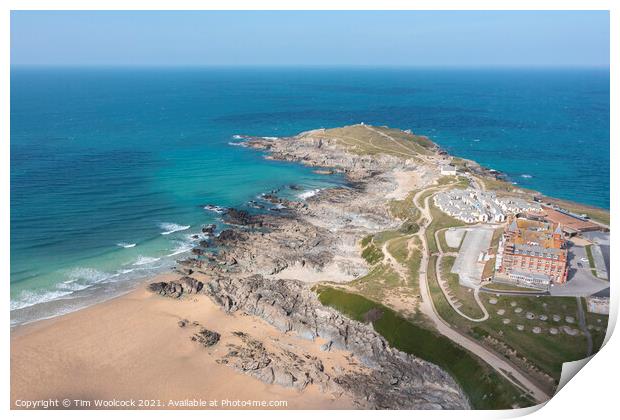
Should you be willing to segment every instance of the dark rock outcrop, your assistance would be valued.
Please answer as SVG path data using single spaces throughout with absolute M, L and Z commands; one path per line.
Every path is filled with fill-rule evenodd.
M 155 282 L 150 284 L 147 289 L 160 295 L 175 298 L 181 297 L 184 293 L 189 294 L 194 294 L 198 293 L 203 289 L 204 285 L 203 283 L 189 276 L 184 276 L 179 281 L 161 282 Z
M 189 294 L 194 294 L 198 293 L 202 290 L 204 286 L 203 282 L 199 281 L 193 277 L 185 276 L 180 279 L 180 280 L 185 287 L 184 286 L 184 291 Z
M 244 241 L 248 238 L 248 235 L 244 232 L 232 229 L 226 229 L 221 232 L 214 240 L 214 244 L 219 246 L 224 245 L 229 245 L 232 243 Z
M 169 297 L 178 298 L 183 294 L 183 288 L 181 284 L 177 282 L 172 281 L 170 282 L 157 282 L 151 283 L 148 287 L 149 290 L 160 295 Z
M 311 384 L 318 385 L 323 391 L 333 385 L 330 376 L 324 372 L 323 363 L 318 359 L 308 354 L 300 354 L 281 348 L 269 350 L 264 346 L 262 342 L 242 332 L 233 333 L 240 339 L 241 344 L 228 344 L 229 352 L 216 362 L 227 365 L 252 376 L 268 384 L 275 384 L 286 387 L 291 387 L 300 390 Z
M 218 343 L 220 339 L 220 334 L 214 331 L 209 330 L 205 328 L 201 328 L 199 332 L 195 334 L 190 339 L 199 343 L 206 347 L 210 347 Z
M 351 373 L 342 375 L 334 379 L 335 383 L 356 397 L 370 408 L 417 409 L 437 408 L 462 409 L 469 407 L 468 401 L 460 388 L 448 374 L 432 364 L 390 347 L 384 338 L 374 331 L 371 326 L 349 319 L 335 310 L 323 306 L 312 291 L 302 283 L 294 280 L 275 280 L 257 275 L 241 279 L 227 278 L 215 278 L 205 284 L 205 292 L 228 312 L 240 311 L 260 317 L 284 332 L 294 332 L 301 337 L 312 340 L 321 337 L 331 343 L 329 349 L 336 348 L 348 350 L 372 370 L 370 374 Z M 270 357 L 256 343 L 246 340 L 247 349 L 243 353 L 229 354 L 226 360 L 240 370 L 245 371 L 262 380 L 266 378 L 269 383 L 276 382 L 276 377 L 285 382 L 289 382 L 285 375 L 278 376 L 276 371 L 267 369 L 272 364 L 267 362 Z M 298 373 L 289 372 L 299 381 Z M 308 378 L 302 375 L 301 384 Z M 291 363 L 279 363 L 281 367 Z
M 201 231 L 206 234 L 211 235 L 215 232 L 216 228 L 216 225 L 214 224 L 208 224 L 210 225 L 206 225 L 202 226 Z
M 253 227 L 258 227 L 262 226 L 262 221 L 260 217 L 254 216 L 246 211 L 233 208 L 229 208 L 226 212 L 224 216 L 224 221 L 229 224 L 234 225 L 246 226 Z

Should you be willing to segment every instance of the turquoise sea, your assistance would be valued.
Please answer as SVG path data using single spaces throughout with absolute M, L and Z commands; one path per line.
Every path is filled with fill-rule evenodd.
M 609 73 L 608 69 L 476 70 L 352 68 L 13 68 L 11 72 L 11 311 L 13 325 L 62 313 L 129 289 L 136 280 L 169 267 L 189 249 L 202 224 L 219 222 L 219 213 L 204 209 L 205 205 L 240 206 L 275 188 L 291 196 L 344 182 L 340 177 L 319 175 L 302 166 L 265 160 L 258 152 L 235 146 L 237 135 L 284 136 L 319 127 L 340 126 L 360 122 L 397 127 L 428 136 L 453 154 L 476 160 L 486 166 L 505 172 L 515 183 L 550 195 L 601 207 L 609 208 L 609 152 L 610 142 Z

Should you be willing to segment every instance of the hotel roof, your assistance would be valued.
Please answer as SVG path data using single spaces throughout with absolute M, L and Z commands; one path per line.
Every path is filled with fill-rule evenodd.
M 564 243 L 564 239 L 557 239 L 557 233 L 562 234 L 561 230 L 555 229 L 550 223 L 518 218 L 512 221 L 508 230 L 513 233 L 511 240 L 515 245 L 515 250 L 517 246 L 522 246 L 523 252 L 534 252 L 536 253 L 541 252 L 533 248 L 537 247 L 548 252 L 554 249 L 560 250 Z

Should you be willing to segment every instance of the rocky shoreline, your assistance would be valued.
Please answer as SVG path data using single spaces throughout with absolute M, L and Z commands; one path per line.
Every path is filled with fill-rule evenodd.
M 239 209 L 224 210 L 226 229 L 216 234 L 214 227 L 206 227 L 210 239 L 202 241 L 189 258 L 179 262 L 178 270 L 185 276 L 177 282 L 155 283 L 150 286 L 152 291 L 165 296 L 182 299 L 192 294 L 205 293 L 226 312 L 238 312 L 260 317 L 286 334 L 294 334 L 309 340 L 326 340 L 321 350 L 328 352 L 333 348 L 347 350 L 365 369 L 344 371 L 339 374 L 325 372 L 320 361 L 289 351 L 269 351 L 259 338 L 239 331 L 239 342 L 218 362 L 271 384 L 303 389 L 310 383 L 335 393 L 343 392 L 351 396 L 361 408 L 418 409 L 469 409 L 469 402 L 458 384 L 445 372 L 435 365 L 394 349 L 368 324 L 352 320 L 333 309 L 323 306 L 311 288 L 316 281 L 347 282 L 367 273 L 369 268 L 360 255 L 359 240 L 366 235 L 399 227 L 402 222 L 390 214 L 385 194 L 398 190 L 396 173 L 415 173 L 416 187 L 428 186 L 439 177 L 438 167 L 427 162 L 383 153 L 372 155 L 352 152 L 345 144 L 329 140 L 320 129 L 284 139 L 246 137 L 245 146 L 266 152 L 268 158 L 296 162 L 317 168 L 344 173 L 349 186 L 322 190 L 305 200 L 291 201 L 270 193 L 262 198 L 278 207 L 278 211 L 255 214 Z M 439 148 L 430 148 L 433 156 L 441 160 Z

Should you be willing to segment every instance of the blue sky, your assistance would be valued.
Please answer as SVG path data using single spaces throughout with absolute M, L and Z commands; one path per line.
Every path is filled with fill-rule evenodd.
M 543 11 L 521 12 L 508 11 L 490 12 L 467 11 L 441 12 L 408 11 L 392 12 L 279 12 L 153 11 L 119 12 L 13 11 L 11 15 L 11 64 L 16 65 L 109 65 L 113 66 L 172 65 L 186 66 L 203 65 L 382 65 L 405 66 L 609 66 L 609 14 L 604 11 L 547 12 Z

